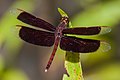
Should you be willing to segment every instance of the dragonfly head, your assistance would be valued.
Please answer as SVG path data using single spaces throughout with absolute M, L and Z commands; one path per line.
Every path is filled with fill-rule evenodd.
M 65 22 L 63 23 L 67 24 L 69 23 L 69 21 L 68 17 L 64 16 L 63 18 L 62 16 L 61 22 Z

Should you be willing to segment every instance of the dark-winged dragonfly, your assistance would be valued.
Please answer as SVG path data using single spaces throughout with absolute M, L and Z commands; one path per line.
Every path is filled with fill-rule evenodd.
M 102 44 L 100 40 L 86 39 L 80 38 L 73 36 L 69 36 L 65 34 L 83 35 L 95 35 L 100 34 L 105 32 L 110 32 L 110 28 L 109 28 L 106 26 L 97 26 L 89 27 L 85 27 L 69 28 L 65 26 L 67 26 L 69 22 L 69 18 L 66 16 L 64 16 L 62 17 L 60 22 L 57 27 L 56 27 L 51 24 L 47 22 L 42 19 L 36 17 L 32 15 L 25 11 L 18 9 L 20 12 L 18 16 L 17 15 L 17 19 L 23 22 L 38 28 L 40 28 L 44 29 L 44 30 L 39 30 L 35 29 L 20 25 L 16 25 L 20 27 L 21 27 L 19 33 L 20 38 L 27 42 L 35 45 L 44 46 L 50 47 L 54 45 L 54 47 L 51 55 L 46 67 L 45 72 L 48 70 L 52 62 L 56 52 L 58 46 L 60 43 L 60 48 L 63 50 L 78 53 L 88 53 L 97 51 L 100 47 L 101 43 Z M 111 48 L 107 48 L 108 50 Z M 106 46 L 110 47 L 109 45 Z M 47 31 L 43 31 L 45 30 L 46 30 Z M 104 46 L 104 43 L 103 44 Z

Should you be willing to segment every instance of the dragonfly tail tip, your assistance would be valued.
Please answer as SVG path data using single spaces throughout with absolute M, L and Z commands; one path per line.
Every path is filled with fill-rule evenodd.
M 45 73 L 46 72 L 49 70 L 45 69 Z

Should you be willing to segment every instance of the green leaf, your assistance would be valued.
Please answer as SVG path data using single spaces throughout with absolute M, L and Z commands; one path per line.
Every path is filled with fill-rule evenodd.
M 70 76 L 68 76 L 65 74 L 64 73 L 63 80 L 83 80 L 82 71 L 80 60 L 80 56 L 79 58 L 80 54 L 71 52 L 66 52 L 65 61 L 65 67 L 67 71 L 67 74 Z
M 62 17 L 68 17 L 68 15 L 60 8 L 58 8 L 58 10 Z

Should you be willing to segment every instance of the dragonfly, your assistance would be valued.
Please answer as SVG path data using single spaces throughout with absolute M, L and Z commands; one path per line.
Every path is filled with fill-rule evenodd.
M 20 25 L 15 25 L 20 27 L 19 33 L 19 37 L 23 40 L 29 43 L 36 45 L 49 47 L 53 46 L 53 50 L 51 55 L 48 61 L 47 65 L 45 69 L 45 72 L 47 72 L 51 65 L 53 60 L 58 47 L 59 45 L 62 50 L 78 53 L 88 53 L 97 51 L 100 47 L 100 45 L 104 45 L 107 46 L 106 50 L 109 50 L 110 48 L 110 46 L 109 45 L 105 45 L 106 44 L 101 42 L 103 41 L 99 40 L 89 39 L 80 38 L 73 36 L 69 36 L 69 34 L 79 35 L 83 35 L 87 36 L 92 35 L 96 35 L 104 33 L 110 32 L 110 28 L 107 26 L 99 26 L 83 27 L 69 28 L 67 27 L 69 23 L 69 18 L 66 16 L 62 16 L 60 22 L 57 27 L 56 27 L 44 20 L 34 16 L 31 14 L 23 10 L 19 9 L 18 9 L 20 12 L 18 16 L 17 15 L 17 19 L 23 22 L 32 26 L 34 26 L 34 28 L 31 28 L 26 26 Z M 35 28 L 39 28 L 44 30 L 39 30 Z

